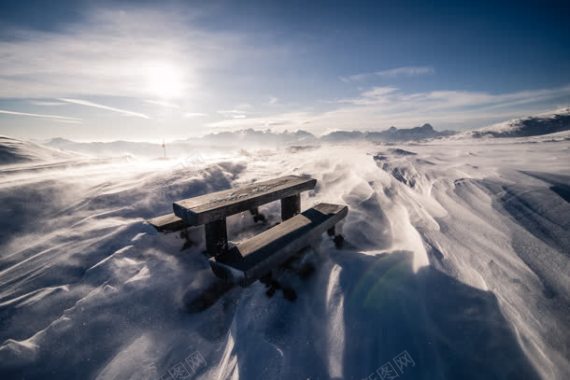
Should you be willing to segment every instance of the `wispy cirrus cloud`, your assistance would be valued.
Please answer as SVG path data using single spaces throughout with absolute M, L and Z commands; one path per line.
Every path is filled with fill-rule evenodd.
M 0 114 L 3 114 L 17 116 L 23 116 L 28 117 L 48 119 L 66 122 L 77 123 L 81 122 L 81 119 L 79 118 L 70 117 L 50 114 L 42 114 L 22 112 L 6 110 L 0 110 Z
M 233 118 L 212 122 L 208 124 L 209 128 L 234 130 L 248 128 L 286 128 L 299 129 L 308 123 L 310 119 L 316 117 L 316 115 L 308 112 L 287 112 L 283 113 L 261 116 L 250 118 Z
M 340 77 L 340 80 L 346 83 L 353 82 L 357 82 L 370 80 L 375 79 L 384 79 L 402 77 L 409 77 L 433 74 L 435 71 L 433 67 L 427 66 L 405 66 L 391 69 L 372 72 L 366 73 L 362 73 L 345 76 Z
M 222 110 L 217 110 L 217 114 L 221 115 L 226 118 L 233 119 L 244 119 L 248 117 L 251 112 L 250 110 L 253 108 L 251 104 L 247 103 L 241 103 L 236 106 L 232 109 Z
M 29 103 L 33 105 L 40 106 L 49 107 L 53 107 L 66 105 L 66 103 L 57 101 L 49 100 L 30 100 Z
M 187 112 L 183 114 L 183 117 L 187 118 L 191 118 L 204 117 L 209 116 L 205 113 L 197 112 Z
M 145 100 L 146 103 L 159 106 L 166 108 L 177 109 L 181 108 L 179 105 L 171 102 L 159 100 Z
M 68 103 L 88 107 L 96 108 L 106 110 L 113 112 L 119 113 L 125 116 L 140 117 L 138 118 L 149 119 L 151 118 L 145 114 L 141 113 L 113 107 L 96 103 L 89 101 L 79 99 L 65 98 L 59 98 L 58 100 Z
M 457 110 L 466 111 L 470 109 L 494 109 L 507 108 L 523 104 L 533 104 L 570 96 L 570 85 L 556 88 L 520 91 L 516 92 L 497 94 L 479 91 L 436 90 L 436 91 L 409 93 L 394 87 L 376 87 L 363 91 L 356 97 L 341 100 L 337 102 L 361 106 L 370 106 L 388 111 L 416 109 L 423 112 L 437 110 L 448 111 L 452 112 Z
M 390 95 L 398 92 L 398 88 L 394 87 L 384 86 L 386 87 L 374 87 L 370 89 L 364 91 L 357 97 L 342 99 L 338 100 L 337 103 L 344 103 L 356 105 L 368 105 L 377 104 L 385 102 L 390 99 Z
M 227 118 L 236 119 L 243 119 L 247 117 L 247 112 L 243 110 L 237 109 L 233 109 L 229 110 L 218 110 L 217 113 Z

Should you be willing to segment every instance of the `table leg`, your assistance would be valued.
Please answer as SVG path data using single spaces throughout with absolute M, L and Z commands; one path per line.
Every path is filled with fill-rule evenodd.
M 300 213 L 301 209 L 301 201 L 300 194 L 291 196 L 281 199 L 281 213 L 283 221 L 288 219 Z
M 227 235 L 226 222 L 225 218 L 220 220 L 215 221 L 205 224 L 205 230 L 206 248 L 207 252 L 210 257 L 214 257 L 226 251 L 228 246 Z
M 255 223 L 260 222 L 265 223 L 266 221 L 266 217 L 262 214 L 260 213 L 258 208 L 256 207 L 257 208 L 250 209 L 250 213 L 253 217 L 253 219 Z

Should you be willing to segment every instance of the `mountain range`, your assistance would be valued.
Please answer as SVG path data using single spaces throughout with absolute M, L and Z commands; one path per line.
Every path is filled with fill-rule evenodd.
M 438 131 L 431 125 L 427 123 L 417 127 L 406 129 L 399 129 L 394 127 L 381 131 L 334 131 L 318 136 L 304 130 L 276 132 L 271 130 L 261 130 L 249 129 L 211 133 L 199 138 L 192 138 L 170 142 L 166 145 L 166 149 L 159 143 L 123 141 L 103 142 L 78 142 L 62 138 L 55 138 L 41 143 L 59 151 L 67 151 L 104 156 L 112 156 L 130 154 L 136 155 L 158 157 L 163 155 L 172 156 L 187 154 L 190 149 L 198 149 L 202 152 L 215 151 L 223 149 L 260 148 L 273 148 L 287 146 L 299 146 L 314 145 L 324 143 L 343 143 L 361 141 L 386 142 L 407 142 L 449 137 L 456 139 L 471 138 L 489 138 L 524 137 L 541 135 L 570 130 L 570 108 L 564 108 L 551 112 L 512 120 L 476 130 L 459 133 L 455 131 Z
M 555 110 L 557 111 L 512 120 L 496 124 L 485 128 L 467 132 L 465 132 L 475 138 L 488 137 L 502 138 L 515 137 L 525 137 L 541 135 L 560 132 L 570 130 L 570 107 Z
M 182 153 L 193 147 L 203 149 L 235 148 L 252 147 L 275 147 L 297 145 L 306 145 L 322 143 L 338 143 L 358 140 L 379 141 L 404 141 L 419 140 L 449 136 L 457 133 L 452 131 L 437 131 L 429 124 L 409 129 L 400 129 L 392 127 L 384 131 L 334 131 L 319 137 L 305 130 L 276 132 L 269 130 L 259 130 L 249 129 L 211 133 L 199 138 L 192 138 L 170 142 L 166 147 L 168 154 Z M 161 144 L 153 143 L 124 141 L 102 142 L 78 142 L 62 138 L 55 138 L 42 143 L 50 147 L 70 151 L 92 154 L 104 155 L 121 153 L 139 155 L 160 155 L 164 153 Z

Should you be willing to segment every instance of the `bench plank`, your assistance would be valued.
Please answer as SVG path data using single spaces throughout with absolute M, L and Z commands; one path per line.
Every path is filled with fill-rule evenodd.
M 310 178 L 306 178 L 298 176 L 286 176 L 275 179 L 259 182 L 241 187 L 204 195 L 173 203 L 174 214 L 183 220 L 187 225 L 196 226 L 225 218 L 227 216 L 250 210 L 267 203 L 284 198 L 296 195 L 303 191 L 314 189 L 317 180 Z
M 178 231 L 186 227 L 186 225 L 183 220 L 173 214 L 169 214 L 160 216 L 147 220 L 147 222 L 160 232 L 173 232 Z
M 210 259 L 212 269 L 218 276 L 245 286 L 250 284 L 283 263 L 293 255 L 309 245 L 324 232 L 332 228 L 347 215 L 348 210 L 347 206 L 322 203 L 285 221 L 270 229 L 265 231 L 234 247 L 227 252 L 215 258 Z

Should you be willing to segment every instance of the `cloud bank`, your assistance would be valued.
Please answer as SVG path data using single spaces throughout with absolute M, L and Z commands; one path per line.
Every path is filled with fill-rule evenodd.
M 545 103 L 562 102 L 570 97 L 570 85 L 553 89 L 544 89 L 498 94 L 493 94 L 486 92 L 451 91 L 407 92 L 395 87 L 375 87 L 363 91 L 354 97 L 337 100 L 329 110 L 319 111 L 289 112 L 236 120 L 231 119 L 210 123 L 208 127 L 231 129 L 275 127 L 281 129 L 305 129 L 319 133 L 337 129 L 381 130 L 393 126 L 408 128 L 428 122 L 440 128 L 453 129 L 473 128 L 488 125 L 504 120 L 539 113 L 545 109 Z
M 47 98 L 93 96 L 153 98 L 165 90 L 157 87 L 165 76 L 169 76 L 177 87 L 173 93 L 177 96 L 189 96 L 191 90 L 201 85 L 199 71 L 218 68 L 223 63 L 232 62 L 232 55 L 244 48 L 238 37 L 229 34 L 208 32 L 192 27 L 184 15 L 149 9 L 133 10 L 107 9 L 90 10 L 80 22 L 71 23 L 56 31 L 50 32 L 30 30 L 16 30 L 14 39 L 0 41 L 0 98 Z

